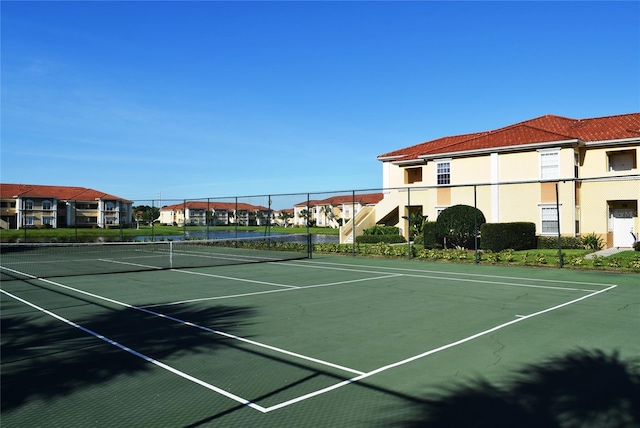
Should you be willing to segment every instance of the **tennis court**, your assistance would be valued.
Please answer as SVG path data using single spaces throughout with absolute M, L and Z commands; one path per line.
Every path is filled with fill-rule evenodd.
M 346 427 L 399 426 L 413 417 L 423 400 L 457 383 L 480 377 L 499 382 L 524 365 L 580 348 L 619 351 L 623 358 L 640 355 L 636 332 L 640 324 L 639 276 L 550 269 L 494 267 L 318 255 L 252 264 L 231 264 L 212 267 L 190 266 L 89 275 L 79 268 L 90 260 L 71 258 L 77 270 L 67 276 L 33 275 L 20 270 L 22 259 L 3 253 L 2 310 L 2 423 L 4 427 L 41 426 L 145 426 L 164 427 L 237 426 L 281 426 Z

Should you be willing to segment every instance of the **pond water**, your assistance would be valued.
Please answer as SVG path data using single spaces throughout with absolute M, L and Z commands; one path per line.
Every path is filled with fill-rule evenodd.
M 154 240 L 171 240 L 175 241 L 187 239 L 223 239 L 244 238 L 256 238 L 265 236 L 265 234 L 260 232 L 234 231 L 210 231 L 207 236 L 207 231 L 187 231 L 186 233 L 174 235 L 157 235 L 153 237 Z M 312 244 L 321 243 L 339 243 L 339 236 L 334 235 L 312 234 Z M 139 236 L 135 238 L 135 241 L 151 241 L 153 236 L 148 236 Z M 286 236 L 289 234 L 271 234 L 270 237 L 282 236 Z

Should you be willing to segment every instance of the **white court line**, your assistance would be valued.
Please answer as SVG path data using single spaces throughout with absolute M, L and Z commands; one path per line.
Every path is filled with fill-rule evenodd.
M 172 271 L 177 272 L 185 273 L 187 274 L 204 276 L 230 280 L 242 282 L 256 283 L 257 284 L 288 288 L 301 288 L 296 286 L 274 283 L 270 282 L 247 279 L 235 277 L 231 277 L 207 273 L 190 271 L 181 269 L 172 269 Z
M 399 271 L 417 272 L 421 274 L 410 274 L 406 273 L 402 275 L 409 276 L 450 281 L 473 282 L 495 285 L 507 285 L 523 287 L 541 288 L 575 291 L 592 292 L 598 290 L 562 287 L 546 286 L 540 285 L 490 281 L 475 279 L 457 278 L 449 275 L 474 276 L 488 278 L 510 279 L 514 280 L 546 282 L 564 284 L 603 286 L 608 286 L 608 284 L 569 281 L 513 277 L 447 272 L 434 271 L 415 269 L 400 268 L 373 266 L 366 266 L 350 264 L 343 264 L 324 262 L 316 262 L 304 260 L 283 263 L 284 265 L 295 266 L 302 266 L 314 269 L 319 269 L 336 270 L 352 272 L 381 273 L 388 273 L 383 271 L 362 270 L 340 267 L 313 266 L 314 263 L 339 266 L 368 267 L 372 269 L 385 269 Z M 426 275 L 423 273 L 448 275 L 450 276 L 436 276 Z
M 545 282 L 571 284 L 580 285 L 591 285 L 608 287 L 612 284 L 601 283 L 583 282 L 560 280 L 516 277 L 494 275 L 452 272 L 417 269 L 403 268 L 384 266 L 373 266 L 354 264 L 327 262 L 319 262 L 321 261 L 311 260 L 294 260 L 283 263 L 288 264 L 298 265 L 302 264 L 307 265 L 315 264 L 320 265 L 343 266 L 363 268 L 382 269 L 397 271 L 403 271 L 435 274 L 450 275 L 448 276 L 455 275 L 475 277 L 495 278 L 515 280 Z M 344 269 L 334 268 L 332 269 L 354 271 L 351 269 Z M 308 266 L 312 268 L 316 266 Z M 596 290 L 588 290 L 592 292 Z
M 467 337 L 399 361 L 386 365 L 365 373 L 354 370 L 351 371 L 359 375 L 327 387 L 266 408 L 236 396 L 211 385 L 211 389 L 250 407 L 265 413 L 277 410 L 323 394 L 352 383 L 357 382 L 380 373 L 409 363 L 428 356 L 462 344 L 525 320 L 559 309 L 605 292 L 617 287 L 617 285 L 609 285 L 605 288 L 597 291 L 592 291 L 588 294 L 564 303 L 527 315 L 517 315 L 515 319 Z M 98 298 L 152 314 L 226 336 L 251 343 L 251 341 L 216 331 L 171 317 L 141 308 L 115 301 L 111 299 L 95 295 L 44 279 L 32 277 L 40 280 Z M 193 377 L 192 381 L 206 387 L 206 383 Z M 270 292 L 292 291 L 292 289 L 270 290 Z M 314 286 L 302 287 L 298 289 L 330 285 L 328 284 L 320 284 Z M 167 366 L 167 370 L 175 373 L 174 369 Z M 395 274 L 394 276 L 403 276 L 403 274 Z M 132 354 L 139 355 L 133 350 Z M 384 277 L 366 279 L 380 279 Z M 143 358 L 142 354 L 138 354 Z
M 219 330 L 213 329 L 190 322 L 154 311 L 141 307 L 132 305 L 109 298 L 81 290 L 59 283 L 43 278 L 38 278 L 32 275 L 16 271 L 12 269 L 1 267 L 2 268 L 30 278 L 39 280 L 52 285 L 66 289 L 98 299 L 128 308 L 133 309 L 196 328 L 242 342 L 279 353 L 325 366 L 356 374 L 362 374 L 362 371 L 350 368 L 315 358 L 293 352 L 280 348 L 224 332 Z
M 523 315 L 511 321 L 496 326 L 459 340 L 422 353 L 391 364 L 386 365 L 374 370 L 305 395 L 265 408 L 265 412 L 270 412 L 305 400 L 331 391 L 341 387 L 364 379 L 380 373 L 409 363 L 425 357 L 459 345 L 494 332 L 519 322 L 553 311 L 615 288 L 618 285 L 611 285 L 606 288 L 558 305 L 527 315 Z
M 82 326 L 52 312 L 47 310 L 8 292 L 0 288 L 0 292 L 6 295 L 54 318 L 95 337 L 136 356 L 148 362 L 188 380 L 231 399 L 240 403 L 248 406 L 264 413 L 267 410 L 261 406 L 215 386 L 196 378 L 170 366 L 139 352 L 138 352 L 94 331 Z
M 232 298 L 253 296 L 257 295 L 299 290 L 347 284 L 388 278 L 402 276 L 402 274 L 387 274 L 383 276 L 350 280 L 341 281 L 330 283 L 318 284 L 306 286 L 301 286 L 285 289 L 268 290 L 256 292 L 252 292 L 230 295 L 200 298 L 166 303 L 141 306 L 141 308 L 146 308 L 168 306 L 205 301 L 228 299 Z M 184 270 L 171 270 L 179 273 L 196 274 L 206 276 L 210 275 L 216 277 L 216 275 L 192 272 Z M 228 278 L 235 280 L 241 280 L 237 278 Z
M 121 264 L 135 266 L 152 269 L 159 270 L 164 269 L 161 267 L 147 265 L 135 263 L 121 261 L 109 259 L 96 259 L 99 261 L 117 264 Z

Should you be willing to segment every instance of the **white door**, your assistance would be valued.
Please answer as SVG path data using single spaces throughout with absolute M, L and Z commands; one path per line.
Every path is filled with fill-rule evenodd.
M 629 217 L 627 211 L 629 210 L 614 210 L 613 227 L 613 247 L 632 247 L 633 243 L 633 237 L 632 233 L 635 233 L 633 229 L 633 223 L 634 225 L 633 217 Z

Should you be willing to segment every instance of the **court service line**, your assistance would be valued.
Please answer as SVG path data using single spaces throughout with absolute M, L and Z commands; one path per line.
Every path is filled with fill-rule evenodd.
M 298 286 L 288 285 L 256 280 L 247 279 L 243 278 L 231 277 L 219 275 L 200 272 L 191 271 L 178 269 L 170 269 L 175 272 L 179 272 L 193 275 L 197 275 L 230 280 L 244 282 L 280 287 L 287 288 L 299 288 Z
M 342 371 L 358 374 L 362 374 L 362 371 L 343 366 L 326 361 L 300 354 L 280 348 L 214 329 L 190 322 L 141 307 L 132 305 L 109 298 L 75 288 L 43 278 L 39 278 L 32 275 L 16 271 L 2 267 L 4 269 L 59 287 L 118 305 L 143 312 L 179 323 L 200 329 L 208 332 L 263 348 L 268 349 L 272 351 L 315 363 L 321 365 L 338 369 Z
M 284 289 L 268 290 L 262 291 L 220 296 L 192 299 L 174 302 L 165 303 L 141 306 L 141 308 L 147 308 L 168 306 L 191 303 L 214 300 L 218 300 L 259 295 L 280 292 L 300 290 L 306 289 L 339 285 L 389 278 L 401 276 L 404 274 L 387 274 L 383 276 L 341 281 L 330 283 L 317 284 L 306 286 L 297 286 L 292 288 Z M 206 276 L 211 274 L 199 273 L 183 270 L 172 270 L 179 273 L 191 273 Z M 238 278 L 227 278 L 232 280 Z
M 517 285 L 534 287 L 532 285 L 491 281 L 487 281 L 459 278 L 452 277 L 451 275 L 490 278 L 508 279 L 513 280 L 546 282 L 564 284 L 587 285 L 606 287 L 612 284 L 558 280 L 531 278 L 513 277 L 492 275 L 474 274 L 451 272 L 435 271 L 416 269 L 400 268 L 376 266 L 367 266 L 351 264 L 342 264 L 326 262 L 320 262 L 304 260 L 287 262 L 282 264 L 296 266 L 302 266 L 315 269 L 324 269 L 354 272 L 382 273 L 389 273 L 384 270 L 424 273 L 433 274 L 450 275 L 442 277 L 438 276 L 419 275 L 419 277 L 447 280 L 486 283 L 494 285 L 506 284 L 507 285 Z M 361 267 L 367 267 L 373 269 L 382 269 L 378 271 L 362 270 L 357 270 L 341 267 L 315 266 L 312 264 L 340 266 Z M 590 289 L 576 289 L 566 288 L 569 290 L 576 290 L 588 292 L 598 291 Z M 550 288 L 563 289 L 558 287 L 548 287 Z M 412 274 L 404 274 L 408 276 L 412 276 Z M 542 288 L 544 286 L 537 286 Z
M 105 262 L 109 263 L 120 264 L 135 266 L 152 269 L 155 270 L 160 270 L 164 268 L 155 266 L 136 263 L 127 262 L 110 259 L 96 259 L 99 261 Z
M 324 388 L 266 408 L 265 411 L 270 412 L 309 399 L 336 389 L 367 378 L 380 373 L 409 363 L 462 344 L 494 332 L 514 324 L 570 305 L 605 292 L 618 286 L 616 285 L 610 285 L 609 287 L 591 293 L 561 304 L 533 313 L 526 315 L 521 315 L 515 319 L 459 340 L 396 362 L 381 367 L 371 371 Z
M 494 275 L 478 274 L 471 273 L 453 272 L 404 268 L 384 266 L 376 266 L 352 264 L 345 263 L 323 262 L 318 261 L 311 259 L 313 260 L 293 260 L 285 263 L 305 264 L 304 265 L 314 264 L 338 266 L 343 266 L 367 268 L 380 269 L 396 271 L 423 272 L 435 274 L 454 275 L 477 277 L 496 278 L 516 280 L 533 281 L 560 283 L 582 285 L 595 285 L 607 287 L 612 284 L 606 283 L 598 283 L 549 279 L 529 278 Z
M 95 337 L 107 343 L 142 359 L 161 368 L 208 389 L 247 406 L 264 413 L 267 412 L 265 408 L 257 404 L 203 381 L 188 374 L 139 352 L 83 326 L 21 298 L 0 288 L 0 292 L 8 296 L 71 326 Z

